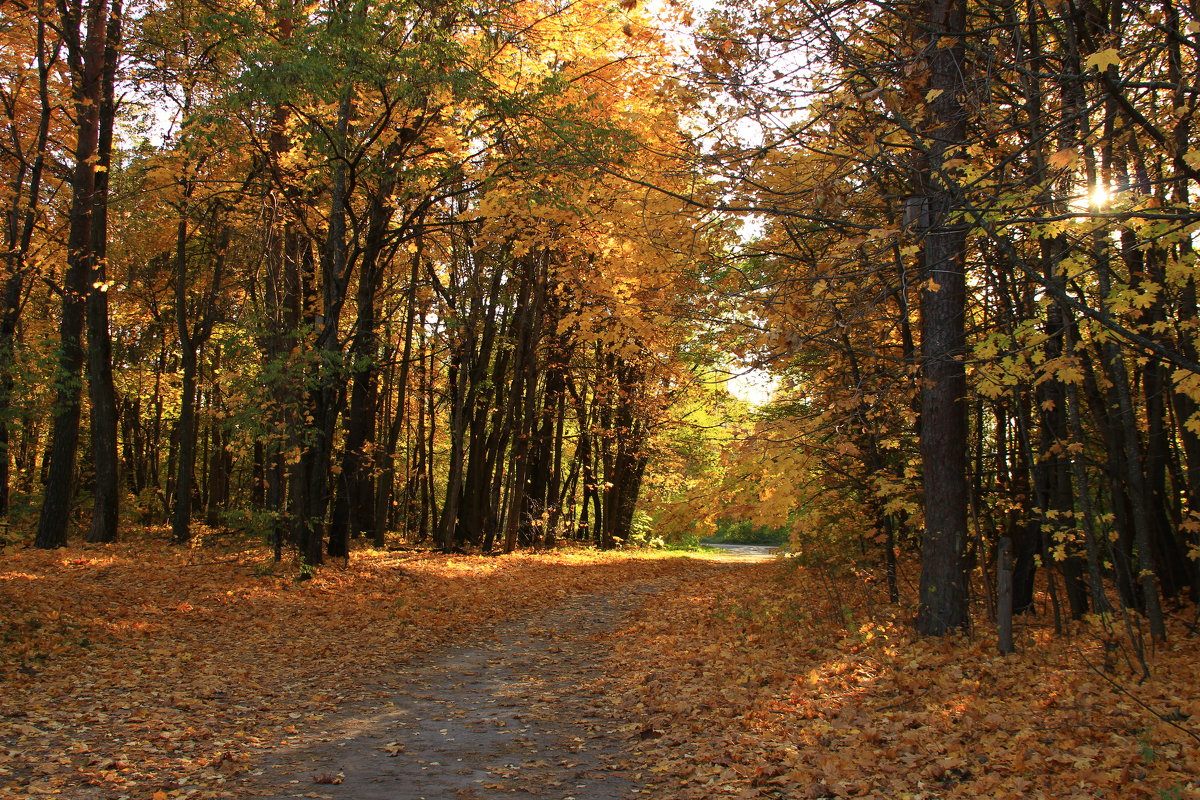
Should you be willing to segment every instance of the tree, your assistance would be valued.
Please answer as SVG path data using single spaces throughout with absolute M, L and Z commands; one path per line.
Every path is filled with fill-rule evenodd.
M 91 440 L 94 478 L 92 520 L 87 539 L 93 542 L 111 542 L 117 538 L 119 517 L 118 432 L 117 406 L 113 376 L 113 356 L 109 321 L 107 251 L 110 174 L 113 166 L 113 131 L 116 114 L 115 87 L 118 57 L 122 33 L 122 6 L 119 0 L 112 0 L 105 29 L 103 64 L 100 79 L 93 213 L 90 232 L 92 252 L 85 313 L 87 334 L 87 367 L 89 394 L 91 401 Z
M 43 198 L 47 188 L 55 184 L 46 166 L 53 132 L 64 123 L 57 113 L 56 76 L 61 46 L 47 22 L 48 10 L 40 5 L 36 11 L 28 8 L 27 24 L 8 27 L 3 31 L 5 50 L 19 57 L 7 59 L 0 100 L 4 113 L 5 143 L 0 149 L 4 175 L 8 177 L 3 232 L 6 276 L 3 283 L 3 305 L 0 314 L 0 516 L 8 516 L 11 485 L 10 419 L 15 385 L 14 367 L 17 358 L 19 318 L 31 287 L 32 263 L 38 224 L 44 213 Z
M 1191 335 L 1167 335 L 1190 315 L 1191 247 L 1177 236 L 1196 215 L 1176 188 L 1194 167 L 1164 144 L 1195 119 L 1191 104 L 1177 105 L 1170 135 L 1160 111 L 1182 97 L 1186 57 L 1146 47 L 1154 13 L 1117 6 L 1079 11 L 1063 26 L 1052 9 L 986 2 L 943 6 L 891 4 L 876 8 L 814 3 L 782 8 L 744 6 L 717 9 L 704 29 L 697 86 L 726 93 L 704 109 L 713 124 L 707 167 L 723 182 L 723 198 L 690 195 L 694 204 L 766 219 L 765 235 L 741 253 L 735 280 L 712 285 L 728 297 L 727 312 L 746 331 L 746 357 L 806 377 L 795 392 L 807 400 L 823 375 L 804 361 L 846 362 L 845 383 L 832 386 L 827 406 L 851 412 L 814 415 L 808 402 L 793 405 L 797 415 L 839 420 L 837 428 L 807 428 L 806 448 L 823 446 L 829 437 L 854 454 L 838 481 L 847 503 L 875 502 L 876 493 L 860 491 L 878 471 L 881 437 L 868 433 L 878 421 L 858 412 L 863 386 L 881 363 L 903 366 L 921 346 L 921 416 L 908 422 L 921 439 L 925 503 L 906 509 L 900 491 L 882 505 L 924 526 L 921 630 L 940 634 L 966 626 L 966 565 L 988 566 L 1003 538 L 1016 540 L 1018 610 L 1032 608 L 1036 563 L 1052 568 L 1046 582 L 1056 619 L 1108 607 L 1101 583 L 1111 579 L 1127 606 L 1145 611 L 1154 636 L 1163 632 L 1157 595 L 1176 593 L 1194 581 L 1180 565 L 1188 512 L 1167 486 L 1185 484 L 1182 456 L 1193 433 L 1168 420 L 1165 371 L 1174 371 L 1174 404 L 1186 407 L 1194 370 Z M 903 356 L 845 333 L 880 303 L 834 290 L 893 265 L 900 333 L 908 326 L 907 286 L 922 264 L 921 336 L 909 335 Z M 762 135 L 757 141 L 733 135 L 753 124 Z M 875 528 L 894 532 L 896 519 L 885 516 Z M 780 292 L 779 287 L 807 283 L 811 290 Z M 1106 513 L 1114 518 L 1112 540 L 1104 532 Z
M 79 3 L 60 6 L 60 29 L 71 77 L 75 130 L 66 265 L 61 286 L 55 287 L 62 300 L 54 419 L 49 467 L 36 541 L 38 547 L 49 548 L 64 546 L 66 542 L 81 413 L 84 317 L 87 300 L 91 290 L 87 282 L 97 268 L 97 215 L 104 200 L 103 181 L 98 192 L 97 177 L 102 168 L 101 140 L 111 141 L 112 115 L 102 114 L 105 103 L 105 79 L 108 55 L 116 52 L 120 23 L 109 26 L 110 16 L 119 19 L 119 8 L 114 9 L 108 0 L 90 0 L 85 7 Z M 104 509 L 103 535 L 108 536 L 108 526 L 115 509 Z
M 967 225 L 960 215 L 962 202 L 954 185 L 954 168 L 947 166 L 966 141 L 966 120 L 963 104 L 968 68 L 963 38 L 967 32 L 965 0 L 930 0 L 924 7 L 920 55 L 929 62 L 926 98 L 930 101 L 931 118 L 918 197 L 930 219 L 923 243 L 926 282 L 921 295 L 922 335 L 922 382 L 920 431 L 925 522 L 917 629 L 924 634 L 939 635 L 967 626 L 969 614 L 965 557 L 968 534 L 967 440 L 965 355 Z

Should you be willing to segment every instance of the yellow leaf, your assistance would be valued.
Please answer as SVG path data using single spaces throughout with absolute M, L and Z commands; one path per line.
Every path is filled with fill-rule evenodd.
M 1200 434 L 1200 419 L 1196 415 L 1192 415 L 1185 424 L 1185 427 L 1190 431 L 1196 434 Z
M 1105 71 L 1110 66 L 1118 67 L 1121 63 L 1121 59 L 1118 52 L 1115 48 L 1107 48 L 1091 55 L 1086 60 L 1085 65 L 1085 69 L 1090 69 L 1094 68 L 1101 72 Z
M 932 102 L 944 93 L 944 90 L 940 89 L 933 89 L 928 92 L 925 97 L 926 102 Z

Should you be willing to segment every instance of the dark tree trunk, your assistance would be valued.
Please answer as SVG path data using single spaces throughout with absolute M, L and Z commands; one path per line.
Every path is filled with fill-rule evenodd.
M 1176 429 L 1186 460 L 1185 496 L 1187 509 L 1192 514 L 1200 514 L 1200 434 L 1185 424 L 1200 412 L 1200 405 L 1185 393 L 1176 391 L 1171 393 L 1177 422 Z M 1183 60 L 1182 43 L 1173 35 L 1167 40 L 1168 56 L 1168 78 L 1173 88 L 1173 103 L 1176 108 L 1185 106 L 1190 89 L 1183 77 Z M 1186 278 L 1180 293 L 1178 316 L 1181 321 L 1193 321 L 1199 316 L 1196 280 L 1193 272 Z M 1192 120 L 1188 115 L 1179 119 L 1174 129 L 1175 154 L 1187 153 L 1193 137 Z M 1179 207 L 1185 207 L 1190 203 L 1191 181 L 1185 173 L 1178 173 L 1171 188 L 1172 199 Z M 1176 331 L 1176 348 L 1193 362 L 1200 360 L 1192 331 L 1185 329 Z M 1179 4 L 1165 0 L 1161 3 L 1168 30 L 1180 30 Z M 1200 601 L 1200 559 L 1192 559 L 1190 566 L 1191 597 L 1193 601 Z M 1182 237 L 1177 246 L 1180 264 L 1196 256 L 1192 237 Z M 1200 548 L 1200 530 L 1192 531 L 1188 545 Z
M 961 38 L 965 31 L 965 3 L 961 0 L 930 0 L 926 3 L 927 53 L 930 67 L 929 90 L 941 92 L 929 103 L 937 126 L 931 133 L 925 188 L 931 223 L 924 242 L 927 287 L 922 293 L 922 325 L 923 387 L 921 397 L 921 447 L 924 488 L 925 521 L 917 630 L 924 635 L 942 635 L 965 628 L 969 622 L 966 552 L 968 517 L 966 383 L 963 359 L 966 354 L 964 323 L 966 294 L 965 269 L 966 228 L 952 217 L 958 205 L 957 191 L 949 185 L 944 165 L 965 141 L 965 114 L 962 103 L 965 86 L 965 50 Z M 946 47 L 943 38 L 956 43 Z
M 127 492 L 136 496 L 141 492 L 144 485 L 144 471 L 141 442 L 141 422 L 139 416 L 141 408 L 140 397 L 125 397 L 119 403 L 120 415 L 122 472 L 126 477 Z
M 264 483 L 264 507 L 269 515 L 269 534 L 277 561 L 281 559 L 283 546 L 287 534 L 288 474 L 287 458 L 290 448 L 299 448 L 292 412 L 295 402 L 294 379 L 289 372 L 288 355 L 293 347 L 300 316 L 301 294 L 301 262 L 305 257 L 305 246 L 294 226 L 288 221 L 275 220 L 270 229 L 266 250 L 264 299 L 270 318 L 260 343 L 265 373 L 273 376 L 268 385 L 271 397 L 267 431 L 262 439 Z M 278 156 L 287 149 L 282 135 L 273 136 L 273 155 Z
M 508 332 L 501 329 L 496 319 L 496 307 L 499 302 L 501 269 L 497 269 L 493 277 L 473 382 L 477 387 L 478 394 L 473 406 L 469 435 L 469 457 L 464 478 L 460 514 L 463 541 L 478 545 L 483 542 L 485 534 L 496 514 L 491 498 L 490 485 L 502 440 L 502 404 L 498 402 L 504 385 L 509 354 L 507 347 L 496 353 L 495 340 Z
M 428 360 L 422 374 L 423 383 L 422 394 L 424 401 L 424 436 L 419 436 L 418 447 L 423 451 L 420 455 L 421 461 L 421 485 L 419 495 L 418 535 L 420 540 L 425 540 L 433 535 L 436 511 L 434 501 L 436 495 L 435 468 L 436 439 L 438 430 L 436 412 L 436 399 L 433 389 L 436 364 L 434 350 L 428 336 L 424 342 L 424 347 L 428 352 Z
M 111 542 L 117 538 L 119 507 L 118 415 L 113 375 L 112 341 L 109 326 L 107 267 L 107 205 L 115 109 L 114 95 L 117 55 L 121 34 L 121 0 L 113 0 L 106 30 L 97 151 L 99 169 L 95 178 L 94 210 L 91 231 L 93 254 L 86 311 L 88 340 L 88 379 L 91 404 L 91 427 L 94 476 L 93 515 L 87 539 L 91 542 Z
M 538 539 L 548 545 L 551 538 L 550 529 L 552 510 L 556 502 L 559 439 L 556 435 L 559 410 L 565 390 L 565 356 L 559 337 L 550 337 L 540 411 L 533 425 L 533 440 L 531 448 L 529 477 L 523 510 L 524 528 L 522 535 L 529 544 L 536 544 Z M 547 302 L 547 312 L 541 326 L 550 332 L 557 328 L 557 317 L 555 303 Z
M 579 431 L 574 458 L 580 473 L 581 487 L 580 509 L 575 535 L 577 539 L 591 539 L 597 541 L 601 522 L 600 505 L 596 471 L 594 465 L 595 454 L 594 437 L 592 436 L 594 403 L 588 404 L 588 386 L 577 386 L 572 377 L 568 375 L 567 386 L 576 415 L 577 425 Z M 591 511 L 594 505 L 595 511 L 594 518 Z
M 643 450 L 646 438 L 646 428 L 639 416 L 639 404 L 643 375 L 640 369 L 619 357 L 610 356 L 607 363 L 611 382 L 602 423 L 605 433 L 603 443 L 604 487 L 602 492 L 603 508 L 600 529 L 600 548 L 611 549 L 628 539 L 631 533 L 634 514 L 647 459 Z
M 222 353 L 220 346 L 215 346 L 213 350 L 212 364 L 211 403 L 214 414 L 213 422 L 209 427 L 211 443 L 205 502 L 207 524 L 211 527 L 216 527 L 222 522 L 222 514 L 228 507 L 231 491 L 232 454 L 229 448 L 229 432 L 223 420 L 225 410 L 221 385 L 217 376 L 220 370 Z
M 1036 503 L 1031 488 L 1036 460 L 1031 441 L 1032 416 L 1028 394 L 1018 390 L 1013 403 L 1012 418 L 1016 428 L 1016 453 L 1014 457 L 1010 491 L 1016 508 L 1006 521 L 1004 535 L 1011 540 L 1013 565 L 1013 610 L 1017 615 L 1031 612 L 1034 607 L 1035 583 L 1037 563 L 1044 555 L 1041 531 L 1042 507 Z
M 190 530 L 196 444 L 196 415 L 197 355 L 190 342 L 182 346 L 181 364 L 182 368 L 180 414 L 177 426 L 178 445 L 176 453 L 174 504 L 172 514 L 172 530 L 175 543 L 186 543 L 190 538 Z
M 445 497 L 438 524 L 437 542 L 442 552 L 452 552 L 459 533 L 459 507 L 461 500 L 461 487 L 463 479 L 465 428 L 469 368 L 463 361 L 463 356 L 467 355 L 465 342 L 461 342 L 452 360 L 449 371 L 450 407 L 448 420 L 450 443 Z
M 82 340 L 88 284 L 95 260 L 93 232 L 100 107 L 102 103 L 105 43 L 108 15 L 108 0 L 90 0 L 86 8 L 86 26 L 71 7 L 63 7 L 62 31 L 67 47 L 75 112 L 75 141 L 66 270 L 61 288 L 62 301 L 53 424 L 45 493 L 35 543 L 43 549 L 66 545 L 81 416 L 82 373 L 84 353 Z
M 377 422 L 378 368 L 376 361 L 377 342 L 375 296 L 383 272 L 365 264 L 358 293 L 357 336 L 351 348 L 351 385 L 349 409 L 344 421 L 345 433 L 341 469 L 336 481 L 336 489 L 331 517 L 328 550 L 329 556 L 344 557 L 348 555 L 350 537 L 360 535 L 374 536 L 377 523 L 372 495 L 372 465 L 368 454 L 369 446 L 375 439 Z
M 404 427 L 409 394 L 408 388 L 413 348 L 414 318 L 417 311 L 416 299 L 417 279 L 420 263 L 420 245 L 412 260 L 410 279 L 405 304 L 405 315 L 402 351 L 398 377 L 391 395 L 395 402 L 394 414 L 383 449 L 382 458 L 382 468 L 377 482 L 375 546 L 382 547 L 385 543 L 385 532 L 392 527 L 392 495 L 395 484 L 395 457 L 401 432 Z
M 527 257 L 527 270 L 522 285 L 523 297 L 517 312 L 517 340 L 512 390 L 510 394 L 512 447 L 511 460 L 510 496 L 504 524 L 504 552 L 510 553 L 517 547 L 528 477 L 530 438 L 533 429 L 536 397 L 537 346 L 541 335 L 541 319 L 546 290 L 545 255 Z
M 322 562 L 326 518 L 332 499 L 330 480 L 335 432 L 338 418 L 344 404 L 344 351 L 339 339 L 339 322 L 346 297 L 353 264 L 347 248 L 348 185 L 350 166 L 340 153 L 333 158 L 331 168 L 331 201 L 326 238 L 320 254 L 320 299 L 309 307 L 316 309 L 312 327 L 317 331 L 316 347 L 318 355 L 308 381 L 313 388 L 307 392 L 303 413 L 306 443 L 301 453 L 298 476 L 292 481 L 297 493 L 293 496 L 294 528 L 302 557 L 306 564 L 315 565 Z M 353 109 L 351 92 L 346 88 L 339 106 L 337 130 L 339 145 L 344 146 Z M 333 545 L 333 553 L 344 558 L 349 552 L 340 541 Z
M 1171 457 L 1171 432 L 1167 423 L 1167 397 L 1172 393 L 1166 368 L 1160 358 L 1152 356 L 1146 359 L 1141 371 L 1142 394 L 1146 424 L 1146 438 L 1142 464 L 1145 475 L 1151 515 L 1150 539 L 1161 590 L 1166 597 L 1174 597 L 1190 585 L 1191 579 L 1186 556 L 1174 534 L 1179 527 L 1179 520 L 1172 522 L 1171 516 L 1180 493 L 1168 491 L 1167 475 Z M 1147 281 L 1156 286 L 1168 286 L 1164 263 L 1166 255 L 1159 247 L 1139 248 L 1136 238 L 1127 233 L 1123 243 L 1124 256 L 1133 277 L 1132 285 L 1135 290 Z M 1151 330 L 1167 328 L 1167 316 L 1160 293 L 1141 314 L 1141 323 Z M 1163 335 L 1160 340 L 1169 347 L 1172 343 Z
M 176 476 L 172 525 L 173 537 L 178 544 L 190 540 L 198 435 L 197 394 L 200 360 L 215 323 L 217 297 L 222 283 L 225 255 L 231 233 L 230 227 L 222 227 L 218 242 L 210 284 L 199 301 L 199 319 L 192 323 L 188 317 L 188 290 L 190 282 L 187 249 L 188 236 L 187 203 L 191 190 L 190 185 L 186 191 L 177 228 L 175 278 L 176 330 L 180 346 L 182 379 L 179 420 Z
M 370 453 L 378 425 L 378 315 L 376 309 L 377 297 L 382 286 L 387 258 L 384 251 L 388 238 L 388 226 L 394 210 L 391 196 L 395 186 L 395 172 L 388 174 L 379 190 L 372 199 L 356 295 L 357 316 L 354 337 L 350 349 L 351 386 L 349 411 L 344 422 L 345 430 L 342 464 L 337 480 L 330 525 L 329 555 L 343 556 L 349 553 L 349 540 L 352 536 L 365 535 L 382 545 L 382 531 L 386 529 L 386 521 L 378 517 L 374 488 L 376 464 L 372 463 Z M 420 261 L 419 245 L 413 260 Z
M 547 548 L 555 547 L 562 516 L 565 492 L 564 488 L 563 467 L 567 408 L 565 386 L 565 365 L 560 372 L 562 379 L 555 401 L 553 441 L 551 457 L 552 461 L 546 495 L 547 514 L 544 543 Z

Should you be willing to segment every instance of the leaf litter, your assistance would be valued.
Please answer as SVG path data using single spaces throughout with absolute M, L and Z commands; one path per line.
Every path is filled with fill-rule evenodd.
M 123 544 L 54 551 L 28 550 L 8 555 L 0 576 L 0 799 L 61 795 L 80 800 L 223 798 L 243 796 L 240 785 L 268 752 L 320 732 L 326 719 L 348 704 L 373 698 L 381 676 L 402 675 L 406 662 L 433 647 L 486 636 L 501 621 L 537 615 L 572 596 L 611 590 L 625 583 L 712 568 L 687 559 L 571 551 L 491 557 L 372 551 L 356 554 L 347 566 L 326 566 L 309 581 L 296 582 L 294 568 L 273 568 L 259 549 L 233 555 L 215 563 L 196 563 L 196 551 L 155 545 Z
M 870 585 L 851 575 L 840 588 L 841 604 L 831 601 L 818 571 L 785 563 L 747 566 L 681 587 L 660 598 L 655 614 L 641 618 L 619 638 L 610 668 L 612 697 L 622 698 L 628 735 L 643 768 L 644 794 L 665 800 L 718 797 L 807 799 L 857 797 L 883 800 L 1151 798 L 1169 800 L 1200 797 L 1200 662 L 1191 609 L 1173 619 L 1170 642 L 1151 655 L 1152 678 L 1141 684 L 1131 662 L 1112 657 L 1112 638 L 1083 623 L 1058 638 L 1042 618 L 1021 622 L 1018 653 L 1005 657 L 996 652 L 994 627 L 980 624 L 971 636 L 921 640 L 912 633 L 911 610 L 870 603 Z
M 1017 655 L 996 655 L 993 630 L 980 624 L 971 636 L 929 641 L 911 635 L 911 610 L 871 603 L 871 587 L 853 576 L 831 597 L 827 576 L 788 564 L 723 565 L 696 559 L 574 552 L 493 557 L 366 552 L 303 583 L 263 565 L 262 551 L 249 551 L 219 563 L 195 564 L 192 551 L 120 545 L 10 554 L 0 576 L 0 799 L 62 795 L 83 800 L 230 798 L 265 792 L 272 776 L 264 767 L 290 751 L 298 769 L 313 764 L 292 796 L 331 797 L 355 774 L 310 758 L 320 747 L 347 744 L 330 731 L 368 708 L 388 715 L 407 703 L 443 739 L 466 723 L 486 724 L 513 737 L 512 760 L 473 772 L 451 797 L 528 796 L 535 775 L 564 797 L 577 790 L 567 781 L 590 745 L 616 729 L 627 751 L 621 760 L 609 752 L 576 772 L 623 771 L 622 791 L 666 800 L 713 797 L 818 799 L 852 797 L 904 800 L 967 798 L 1187 798 L 1199 796 L 1200 661 L 1188 611 L 1173 617 L 1170 642 L 1150 654 L 1151 678 L 1141 683 L 1126 652 L 1095 624 L 1078 624 L 1060 638 L 1038 617 L 1021 622 Z M 637 582 L 655 589 L 640 611 L 612 632 L 587 634 L 599 651 L 585 651 L 553 621 L 553 609 L 612 595 Z M 581 676 L 574 688 L 527 685 L 486 713 L 439 701 L 512 661 L 513 653 L 530 653 L 534 673 Z M 467 768 L 426 757 L 406 733 L 360 743 L 386 763 L 459 774 Z M 562 717 L 564 690 L 585 698 L 570 726 L 551 732 L 567 749 L 547 752 L 549 739 L 529 736 L 530 724 Z M 420 670 L 433 649 L 476 648 L 480 659 L 450 664 L 445 683 Z

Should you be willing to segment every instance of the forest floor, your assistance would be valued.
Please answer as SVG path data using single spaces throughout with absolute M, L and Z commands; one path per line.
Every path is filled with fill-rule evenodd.
M 932 642 L 911 636 L 908 610 L 881 603 L 882 588 L 865 576 L 798 566 L 794 558 L 740 563 L 729 555 L 563 552 L 492 557 L 368 551 L 298 582 L 294 569 L 273 565 L 263 550 L 135 544 L 5 553 L 0 576 L 0 799 L 60 796 L 81 800 L 196 800 L 249 797 L 382 798 L 757 798 L 1152 798 L 1166 800 L 1200 797 L 1200 641 L 1190 607 L 1172 615 L 1170 643 L 1147 651 L 1147 680 L 1121 624 L 1092 620 L 1055 635 L 1046 614 L 1021 621 L 1016 655 L 995 655 L 994 633 L 981 624 L 971 635 Z

